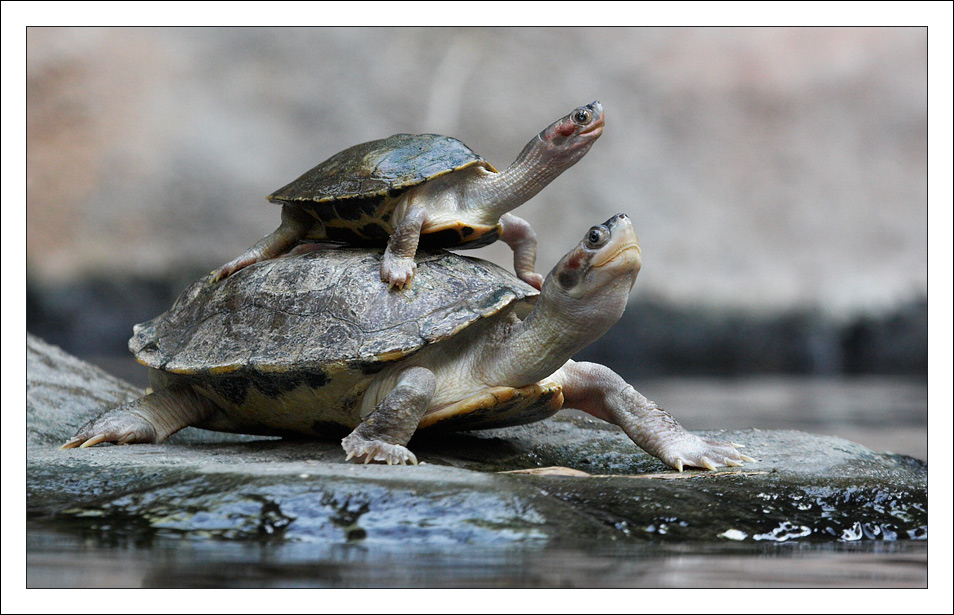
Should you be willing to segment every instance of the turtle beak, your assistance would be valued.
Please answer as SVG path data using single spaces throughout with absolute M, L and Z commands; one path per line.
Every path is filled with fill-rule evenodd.
M 582 135 L 592 135 L 597 137 L 601 135 L 605 123 L 605 119 L 601 103 L 597 100 L 585 107 L 591 110 L 594 119 L 590 126 L 580 133 Z
M 641 265 L 641 250 L 637 236 L 630 220 L 625 214 L 619 214 L 605 222 L 603 226 L 609 229 L 611 236 L 610 241 L 600 249 L 591 265 L 594 268 L 608 267 L 621 273 L 635 269 L 637 273 Z

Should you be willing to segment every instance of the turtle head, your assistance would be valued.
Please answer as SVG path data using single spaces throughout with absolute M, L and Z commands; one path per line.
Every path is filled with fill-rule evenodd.
M 567 161 L 571 164 L 583 156 L 602 133 L 605 121 L 602 106 L 598 100 L 575 109 L 569 114 L 553 123 L 538 135 L 539 140 L 546 146 L 548 154 L 559 159 Z
M 555 372 L 581 349 L 601 336 L 619 320 L 626 306 L 627 300 L 640 268 L 640 247 L 631 222 L 627 216 L 619 214 L 599 225 L 591 227 L 580 242 L 554 267 L 545 280 L 533 310 L 519 323 L 511 326 L 512 338 L 501 344 L 501 336 L 489 336 L 486 343 L 493 353 L 493 368 L 509 386 L 525 386 Z
M 485 179 L 490 185 L 477 182 L 468 200 L 472 209 L 483 211 L 495 219 L 530 199 L 563 172 L 580 160 L 589 150 L 602 133 L 604 122 L 603 108 L 598 100 L 580 107 L 555 122 L 532 138 L 510 166 L 501 173 L 486 173 Z
M 604 330 L 617 321 L 622 314 L 641 266 L 641 251 L 637 235 L 629 218 L 624 214 L 618 214 L 602 224 L 591 227 L 580 242 L 558 262 L 545 280 L 542 292 L 563 314 L 582 325 L 600 327 L 599 323 L 603 323 Z

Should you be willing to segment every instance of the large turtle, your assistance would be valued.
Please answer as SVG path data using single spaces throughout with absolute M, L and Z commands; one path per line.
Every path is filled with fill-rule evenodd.
M 507 212 L 527 201 L 585 154 L 603 131 L 604 119 L 601 104 L 597 101 L 572 111 L 535 136 L 506 170 L 500 172 L 457 139 L 434 134 L 401 134 L 353 146 L 333 156 L 269 196 L 268 200 L 282 205 L 281 225 L 242 254 L 211 274 L 215 282 L 253 263 L 282 255 L 304 240 L 331 241 L 355 246 L 388 246 L 380 265 L 380 278 L 391 287 L 402 288 L 411 284 L 415 270 L 414 257 L 420 242 L 425 247 L 477 248 L 501 239 L 513 249 L 515 269 L 520 278 L 539 289 L 543 278 L 533 271 L 537 241 L 529 223 Z
M 405 446 L 417 429 L 469 429 L 521 424 L 546 418 L 563 406 L 578 408 L 623 428 L 635 443 L 676 469 L 740 464 L 744 458 L 729 444 L 705 440 L 688 432 L 606 366 L 569 360 L 573 354 L 606 331 L 621 315 L 640 267 L 640 247 L 629 218 L 621 214 L 589 230 L 582 241 L 553 268 L 539 293 L 496 265 L 439 251 L 419 255 L 418 283 L 406 293 L 393 293 L 373 280 L 381 253 L 352 248 L 305 253 L 258 263 L 213 286 L 199 280 L 183 293 L 169 312 L 136 327 L 129 347 L 151 371 L 152 393 L 110 411 L 82 427 L 63 448 L 84 447 L 103 442 L 157 442 L 186 426 L 241 433 L 340 437 L 348 458 L 396 463 L 418 462 Z

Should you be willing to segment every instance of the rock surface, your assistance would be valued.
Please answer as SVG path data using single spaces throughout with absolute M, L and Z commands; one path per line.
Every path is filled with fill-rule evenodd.
M 729 544 L 798 541 L 824 542 L 870 540 L 927 539 L 926 463 L 909 457 L 878 453 L 847 440 L 789 431 L 710 432 L 745 446 L 746 453 L 759 461 L 726 471 L 676 473 L 635 447 L 620 430 L 571 410 L 534 425 L 414 439 L 411 444 L 423 465 L 395 467 L 346 463 L 338 442 L 299 442 L 212 433 L 189 428 L 160 444 L 66 450 L 57 449 L 84 421 L 140 392 L 32 336 L 28 336 L 27 441 L 27 508 L 31 521 L 66 526 L 107 540 L 170 537 L 365 545 L 576 544 L 583 536 L 595 546 L 622 541 L 696 541 Z

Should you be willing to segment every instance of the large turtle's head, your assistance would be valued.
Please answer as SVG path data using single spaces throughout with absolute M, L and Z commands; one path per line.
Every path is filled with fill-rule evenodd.
M 561 259 L 549 274 L 544 283 L 542 294 L 556 306 L 563 316 L 588 328 L 592 326 L 597 337 L 621 316 L 641 266 L 641 251 L 638 239 L 630 220 L 625 214 L 618 214 L 605 222 L 589 229 L 580 243 Z
M 512 328 L 513 337 L 502 344 L 500 336 L 488 336 L 486 343 L 495 352 L 492 371 L 496 371 L 502 381 L 512 386 L 524 386 L 552 374 L 578 351 L 604 334 L 621 316 L 640 268 L 640 246 L 628 216 L 620 214 L 589 229 L 581 242 L 562 258 L 545 279 L 534 308 L 519 325 Z
M 605 121 L 602 106 L 598 100 L 587 105 L 574 109 L 571 113 L 550 125 L 538 135 L 538 139 L 546 146 L 547 155 L 559 160 L 572 164 L 585 154 L 602 133 Z

